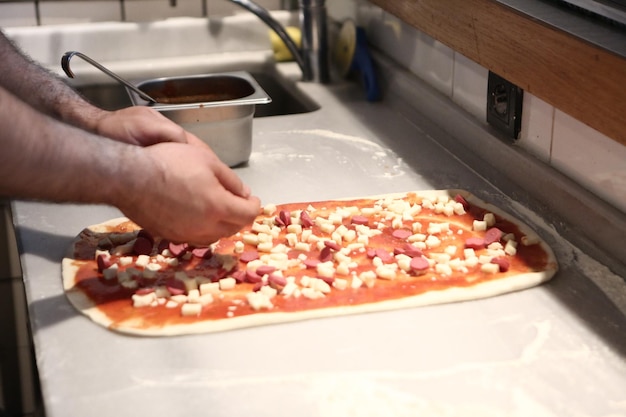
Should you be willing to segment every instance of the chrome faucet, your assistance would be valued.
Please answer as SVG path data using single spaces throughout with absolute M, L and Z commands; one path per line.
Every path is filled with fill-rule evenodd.
M 300 50 L 282 25 L 272 17 L 268 11 L 251 0 L 229 0 L 256 15 L 278 35 L 288 48 L 301 69 L 303 81 L 313 81 L 323 83 L 329 82 L 329 64 L 327 20 L 325 0 L 299 0 L 300 14 L 300 25 L 302 41 L 302 46 Z

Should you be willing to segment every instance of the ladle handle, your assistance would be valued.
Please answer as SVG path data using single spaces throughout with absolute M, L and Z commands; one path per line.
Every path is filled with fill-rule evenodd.
M 145 100 L 153 103 L 157 103 L 157 101 L 126 80 L 87 56 L 77 51 L 68 51 L 63 56 L 61 62 L 62 68 L 69 78 L 74 78 L 74 75 L 70 68 L 70 59 L 75 55 L 81 58 L 124 85 L 132 90 Z

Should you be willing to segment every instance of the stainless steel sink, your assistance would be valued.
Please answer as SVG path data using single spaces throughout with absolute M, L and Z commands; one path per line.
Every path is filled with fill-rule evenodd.
M 271 103 L 256 107 L 254 117 L 264 117 L 306 113 L 318 110 L 320 106 L 294 85 L 288 85 L 287 81 L 280 80 L 278 76 L 265 72 L 251 72 L 252 76 L 272 99 Z M 125 87 L 119 84 L 102 83 L 75 87 L 90 102 L 106 110 L 117 110 L 133 105 Z

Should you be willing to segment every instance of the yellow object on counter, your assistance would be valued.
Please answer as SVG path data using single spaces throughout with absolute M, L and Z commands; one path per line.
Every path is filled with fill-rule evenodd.
M 274 31 L 270 31 L 269 33 L 271 45 L 274 53 L 275 60 L 280 62 L 285 61 L 290 61 L 295 59 L 289 50 L 286 45 Z M 299 48 L 301 47 L 301 33 L 298 27 L 288 26 L 286 30 L 289 35 Z

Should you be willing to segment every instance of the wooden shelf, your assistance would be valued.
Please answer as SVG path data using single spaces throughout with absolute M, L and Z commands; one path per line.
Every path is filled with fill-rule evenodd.
M 622 144 L 626 145 L 626 59 L 518 12 L 493 0 L 370 0 L 371 2 L 483 66 L 509 80 L 528 92 Z

